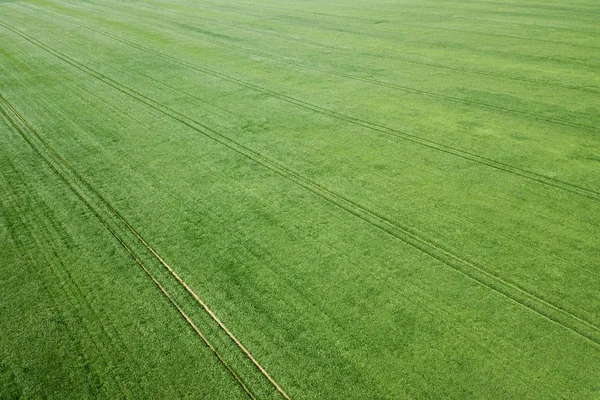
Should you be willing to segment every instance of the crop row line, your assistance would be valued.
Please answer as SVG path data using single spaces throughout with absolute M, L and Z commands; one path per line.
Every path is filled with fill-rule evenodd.
M 403 21 L 402 27 L 412 27 L 425 28 L 430 31 L 432 30 L 451 31 L 480 35 L 489 36 L 512 38 L 526 41 L 550 43 L 561 45 L 596 49 L 600 48 L 597 46 L 574 43 L 569 43 L 555 40 L 540 38 L 538 37 L 534 38 L 502 33 L 477 30 L 460 29 L 440 26 L 410 23 Z M 297 8 L 293 9 L 278 6 L 268 5 L 264 3 L 252 2 L 251 4 L 245 3 L 246 6 L 256 9 L 257 5 L 262 9 L 267 9 L 283 11 L 287 13 L 293 13 L 295 18 L 299 13 L 306 15 L 316 15 L 330 17 L 345 20 L 351 20 L 363 23 L 373 24 L 373 20 L 368 18 L 353 16 L 346 14 L 342 15 L 329 13 L 309 11 Z M 396 34 L 397 32 L 387 30 L 373 29 L 372 28 L 368 31 L 384 34 Z M 249 13 L 242 11 L 229 9 L 225 12 L 247 15 Z M 223 8 L 203 6 L 205 9 L 222 12 Z M 287 14 L 280 14 L 277 19 L 285 19 Z M 355 31 L 350 31 L 357 34 L 365 34 L 365 32 Z M 382 36 L 375 35 L 371 35 L 378 38 Z M 259 17 L 256 13 L 251 15 Z M 422 14 L 417 11 L 416 14 Z M 352 27 L 352 25 L 348 24 L 346 25 Z
M 4 200 L 16 212 L 10 215 L 16 217 L 18 226 L 25 231 L 38 250 L 44 248 L 48 251 L 41 251 L 43 258 L 49 267 L 49 274 L 63 285 L 53 292 L 47 284 L 41 285 L 48 298 L 55 302 L 57 290 L 66 302 L 69 308 L 84 305 L 94 317 L 91 321 L 100 321 L 94 308 L 90 306 L 80 287 L 75 283 L 70 273 L 64 270 L 63 262 L 51 245 L 44 246 L 42 240 L 38 238 L 40 227 L 31 227 L 29 223 L 22 217 L 25 213 L 22 208 L 24 202 L 11 200 L 10 196 L 5 196 Z M 106 343 L 101 336 L 112 338 L 105 325 L 99 322 L 97 326 L 102 334 L 94 333 L 94 329 L 85 324 L 81 326 L 93 344 L 103 363 L 113 370 L 116 365 L 121 365 L 131 372 L 132 365 L 129 359 L 121 356 L 127 353 L 126 348 L 119 335 L 117 335 L 118 349 L 118 358 L 115 365 L 115 359 L 106 353 Z M 5 213 L 6 226 L 15 242 L 22 250 L 29 246 L 19 237 L 14 228 L 15 221 L 10 221 L 9 213 Z M 119 374 L 113 374 L 113 378 L 124 398 L 133 398 L 133 394 L 125 384 Z M 79 357 L 87 363 L 91 363 L 90 356 L 85 354 L 78 341 L 73 340 L 73 344 Z M 6 115 L 0 103 L 0 120 L 3 116 L 13 128 L 20 134 L 19 130 Z M 34 259 L 24 250 L 21 255 L 32 264 Z M 45 231 L 57 227 L 53 222 L 41 227 Z M 56 307 L 62 318 L 67 319 L 66 313 L 62 307 Z M 52 259 L 53 255 L 60 267 L 56 267 Z M 33 217 L 36 223 L 44 219 Z M 90 384 L 91 391 L 99 390 Z M 14 182 L 11 182 L 11 189 L 15 189 Z M 0 179 L 0 189 L 4 189 L 2 183 Z M 146 388 L 138 387 L 142 392 Z M 72 285 L 65 285 L 69 280 Z
M 374 131 L 398 138 L 473 162 L 550 186 L 598 201 L 600 201 L 600 193 L 574 184 L 526 170 L 457 148 L 423 138 L 413 134 L 334 111 L 251 83 L 205 68 L 138 44 L 110 33 L 99 30 L 78 22 L 70 21 L 75 24 L 123 43 L 142 51 L 148 52 L 191 69 L 271 96 L 300 107 Z
M 359 54 L 379 58 L 388 59 L 399 62 L 447 70 L 500 78 L 520 82 L 525 82 L 539 85 L 556 87 L 593 93 L 600 93 L 599 88 L 571 85 L 554 81 L 547 81 L 539 79 L 533 79 L 522 77 L 467 68 L 455 67 L 438 63 L 419 61 L 413 59 L 400 57 L 392 55 L 354 49 L 351 54 Z M 211 20 L 212 24 L 223 26 L 227 28 L 241 30 L 265 36 L 277 36 L 285 40 L 298 42 L 337 50 L 347 52 L 347 50 L 338 46 L 328 45 L 322 43 L 309 40 L 305 38 L 300 39 L 293 36 L 267 30 L 268 34 L 239 24 L 234 26 L 228 25 L 220 21 Z M 21 7 L 28 7 L 36 10 L 36 12 L 42 11 L 57 17 L 61 18 L 61 14 L 29 4 L 20 4 Z M 152 27 L 161 26 L 166 29 L 172 31 L 172 28 L 162 24 L 157 21 L 164 21 L 164 18 L 159 18 L 152 14 L 152 18 L 157 22 L 152 23 Z M 185 36 L 201 39 L 196 35 L 191 35 L 188 33 L 176 32 Z M 181 16 L 188 16 L 187 14 L 171 13 L 170 14 Z M 137 4 L 136 7 L 142 7 L 142 5 Z M 188 26 L 184 24 L 179 24 L 182 26 Z
M 505 113 L 518 115 L 542 121 L 547 123 L 554 124 L 596 132 L 600 130 L 596 126 L 575 122 L 571 122 L 561 118 L 549 117 L 544 115 L 507 107 L 495 105 L 479 101 L 466 99 L 454 96 L 429 91 L 404 85 L 397 84 L 360 76 L 322 67 L 306 64 L 280 57 L 275 56 L 262 52 L 250 50 L 240 46 L 228 45 L 216 40 L 202 39 L 208 42 L 224 47 L 230 48 L 269 59 L 300 67 L 350 79 L 365 82 L 374 85 L 411 93 L 455 103 L 469 106 L 473 106 Z M 59 16 L 59 18 L 71 23 L 130 45 L 135 45 L 139 50 L 151 51 L 156 54 L 157 52 L 123 38 L 97 29 L 72 19 Z
M 570 127 L 596 131 L 598 127 L 569 121 L 559 118 L 548 117 L 541 114 L 532 113 L 521 110 L 486 103 L 428 91 L 412 87 L 378 80 L 338 71 L 331 69 L 303 63 L 291 60 L 283 57 L 279 57 L 266 53 L 248 49 L 240 46 L 231 45 L 220 41 L 200 37 L 196 35 L 186 34 L 186 36 L 200 39 L 206 42 L 214 44 L 223 47 L 245 52 L 254 55 L 307 69 L 323 72 L 331 75 L 335 75 L 353 80 L 366 82 L 375 85 L 418 94 L 429 97 L 441 99 L 446 101 L 475 106 L 528 117 L 549 123 L 557 124 Z M 164 24 L 163 27 L 169 29 Z
M 20 134 L 24 139 L 49 166 L 54 172 L 86 206 L 127 252 L 144 271 L 161 292 L 177 310 L 232 376 L 251 399 L 256 400 L 256 398 L 239 376 L 199 329 L 191 319 L 160 283 L 125 241 L 108 222 L 108 218 L 101 215 L 101 208 L 108 209 L 135 237 L 160 263 L 195 300 L 241 350 L 285 399 L 290 400 L 289 396 L 281 388 L 251 354 L 231 332 L 207 305 L 179 276 L 141 236 L 107 200 L 72 168 L 63 157 L 59 155 L 15 109 L 4 97 L 0 95 L 0 112 Z M 44 151 L 38 148 L 32 139 L 33 136 L 51 156 L 44 155 Z M 102 207 L 94 206 L 92 197 L 101 203 Z M 71 181 L 76 180 L 83 184 L 83 188 Z M 18 119 L 19 123 L 10 117 L 11 113 Z M 72 175 L 75 179 L 68 180 L 67 175 Z M 32 133 L 29 136 L 25 131 Z
M 356 17 L 349 14 L 341 15 L 324 12 L 306 11 L 295 9 L 295 13 L 301 12 L 305 14 L 354 20 L 365 21 L 365 18 Z M 223 6 L 215 6 L 211 7 L 203 5 L 203 8 L 221 13 L 226 12 L 245 16 L 250 15 L 264 20 L 264 14 L 250 14 L 246 11 L 235 10 L 231 9 L 224 9 Z M 590 35 L 590 30 L 575 29 L 562 26 L 536 23 L 535 26 L 543 28 L 583 34 Z M 464 13 L 460 13 L 453 15 L 467 20 L 471 20 L 479 22 L 498 23 L 497 19 L 486 18 L 470 16 Z M 429 10 L 426 12 L 404 9 L 403 12 L 407 15 L 422 16 L 425 14 L 430 17 L 435 16 L 439 17 L 442 16 L 447 17 L 447 14 L 433 13 Z M 551 41 L 547 39 L 531 38 L 522 37 L 523 39 L 548 42 L 570 46 L 583 47 L 596 47 L 596 46 L 574 43 L 570 43 L 558 41 Z M 187 10 L 194 11 L 202 6 L 195 2 L 191 8 L 189 4 L 179 2 L 178 6 Z M 523 22 L 512 20 L 508 22 L 513 25 L 521 25 L 531 27 L 533 21 Z M 271 5 L 267 6 L 265 3 L 261 3 L 263 7 L 288 11 L 292 10 Z M 490 32 L 480 31 L 469 31 L 474 33 L 490 35 Z M 151 8 L 155 5 L 134 5 L 137 7 Z M 357 32 L 346 29 L 346 32 L 357 34 L 362 32 Z M 317 27 L 314 24 L 308 25 L 305 21 L 304 26 Z M 345 11 L 349 10 L 348 5 L 344 3 Z M 443 27 L 433 27 L 433 29 L 448 29 Z M 361 8 L 354 8 L 354 11 L 361 11 Z M 439 12 L 439 7 L 432 8 Z M 284 19 L 280 16 L 273 19 Z M 252 6 L 256 6 L 256 2 L 252 2 Z M 173 8 L 168 11 L 173 14 Z M 392 20 L 387 22 L 401 22 Z M 510 35 L 505 35 L 509 37 L 517 37 Z M 245 5 L 251 5 L 247 1 Z M 191 15 L 189 14 L 178 14 L 181 15 Z M 312 22 L 315 19 L 308 19 Z M 504 35 L 496 33 L 495 35 Z M 294 17 L 296 21 L 299 19 Z
M 158 87 L 162 88 L 165 92 L 169 92 L 175 95 L 184 95 L 189 98 L 201 102 L 206 103 L 206 101 L 195 94 L 190 93 L 182 89 L 174 87 L 164 81 L 148 75 L 140 73 L 140 75 L 152 82 Z M 568 264 L 573 268 L 591 275 L 598 277 L 600 276 L 596 271 L 580 266 L 572 260 L 567 259 L 560 255 L 554 254 L 555 257 Z M 510 233 L 498 231 L 497 234 L 504 238 L 515 240 L 521 240 L 515 235 Z M 536 246 L 530 250 L 547 256 L 548 250 Z M 477 224 L 481 223 L 467 216 L 463 216 L 460 218 L 473 224 Z M 112 107 L 117 110 L 121 111 L 113 105 Z M 230 112 L 229 111 L 228 115 L 236 115 Z
M 352 54 L 359 54 L 377 58 L 387 59 L 399 62 L 453 71 L 462 72 L 511 80 L 530 83 L 538 85 L 549 86 L 594 93 L 600 93 L 600 89 L 588 87 L 567 84 L 555 81 L 546 81 L 538 79 L 534 79 L 499 73 L 489 72 L 468 68 L 455 67 L 438 63 L 419 61 L 404 57 L 356 49 L 352 49 Z M 319 42 L 308 40 L 305 38 L 300 39 L 293 36 L 271 31 L 267 33 L 258 32 L 258 30 L 236 24 L 233 28 L 265 36 L 276 36 L 289 41 L 294 41 L 309 45 L 334 49 L 340 51 L 349 52 L 342 47 L 331 45 L 327 45 Z M 210 21 L 214 24 L 232 28 L 228 25 L 220 22 Z
M 488 1 L 485 5 L 499 6 L 530 9 L 539 10 L 546 10 L 554 12 L 559 11 L 561 14 L 567 12 L 572 13 L 576 13 L 588 15 L 600 15 L 600 14 L 590 11 L 592 10 L 577 9 L 570 7 L 560 7 L 544 5 L 521 4 L 517 2 L 510 3 L 504 2 L 492 1 Z M 462 3 L 468 3 L 480 5 L 481 3 L 474 1 L 470 0 L 466 0 Z
M 86 66 L 32 37 L 0 22 L 3 26 L 75 68 L 97 79 L 159 112 L 185 125 L 212 140 L 219 143 L 290 181 L 306 189 L 323 200 L 357 217 L 372 226 L 409 245 L 457 272 L 523 306 L 533 312 L 577 334 L 600 347 L 600 328 L 580 317 L 528 291 L 514 283 L 509 282 L 482 267 L 455 254 L 419 234 L 409 227 L 403 227 L 368 209 L 342 196 L 331 191 L 315 182 L 220 133 L 110 78 Z
M 438 63 L 419 61 L 413 59 L 400 57 L 391 55 L 361 50 L 353 49 L 351 54 L 359 54 L 379 58 L 387 59 L 410 64 L 454 71 L 493 77 L 545 86 L 550 86 L 594 93 L 600 93 L 600 90 L 590 87 L 571 85 L 558 82 L 545 81 L 538 79 L 532 79 L 499 73 L 489 72 L 474 69 L 455 67 Z M 335 46 L 312 41 L 305 39 L 299 39 L 293 36 L 270 31 L 268 34 L 262 33 L 258 33 L 260 35 L 268 35 L 280 37 L 286 40 L 299 42 L 312 45 L 334 49 L 340 51 L 348 52 L 346 49 Z M 233 28 L 250 32 L 257 33 L 258 30 L 238 25 Z M 201 39 L 209 42 L 211 40 L 187 33 L 181 32 L 176 32 L 189 37 Z M 152 26 L 161 26 L 169 30 L 173 29 L 157 22 Z M 211 21 L 213 24 L 220 25 L 231 28 L 230 26 L 219 22 Z
M 291 20 L 306 27 L 319 29 L 323 31 L 330 31 L 346 33 L 355 36 L 369 36 L 378 39 L 386 39 L 386 37 L 375 34 L 373 32 L 394 34 L 397 32 L 389 31 L 385 31 L 373 29 L 360 31 L 353 29 L 353 25 L 343 25 L 329 24 L 323 27 L 323 24 L 315 23 L 314 18 L 298 17 L 297 15 L 291 16 L 287 15 L 281 16 L 271 17 L 272 20 L 279 20 L 287 25 Z M 235 14 L 243 16 L 252 16 L 259 20 L 264 19 L 264 14 L 260 13 L 251 13 L 246 10 L 228 9 L 223 6 L 212 7 L 197 5 L 193 9 L 186 5 L 183 6 L 189 10 L 195 10 L 198 6 L 221 13 L 225 12 L 231 14 Z M 555 60 L 555 58 L 545 56 L 537 56 L 529 54 L 521 54 L 532 59 L 545 60 Z M 576 60 L 561 60 L 573 65 L 589 67 L 585 62 Z M 397 39 L 403 39 L 403 35 L 393 35 Z M 265 8 L 276 9 L 279 7 L 271 6 L 266 6 Z M 431 27 L 434 29 L 445 29 L 443 28 Z M 495 54 L 510 54 L 505 52 Z M 462 14 L 460 18 L 466 18 Z M 325 15 L 324 12 L 318 15 Z M 414 14 L 423 14 L 419 12 Z M 256 8 L 255 4 L 252 5 Z M 578 46 L 578 44 L 573 45 Z

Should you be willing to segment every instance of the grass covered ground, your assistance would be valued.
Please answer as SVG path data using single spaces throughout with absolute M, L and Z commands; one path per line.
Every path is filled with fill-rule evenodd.
M 249 1 L 193 0 L 131 2 L 30 0 L 0 2 L 0 398 L 243 398 L 344 399 L 449 398 L 600 399 L 600 8 L 595 1 L 415 1 Z

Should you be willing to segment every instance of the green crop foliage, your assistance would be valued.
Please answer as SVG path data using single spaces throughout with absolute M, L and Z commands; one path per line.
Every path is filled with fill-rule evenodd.
M 35 0 L 0 2 L 0 399 L 29 398 L 386 399 L 600 399 L 600 4 L 590 0 L 463 1 L 359 0 L 325 2 L 313 0 L 188 0 L 129 2 L 110 0 Z

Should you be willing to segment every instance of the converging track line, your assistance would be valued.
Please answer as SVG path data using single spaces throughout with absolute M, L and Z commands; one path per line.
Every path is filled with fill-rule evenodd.
M 508 282 L 499 276 L 489 272 L 487 268 L 478 265 L 459 256 L 417 233 L 413 228 L 402 226 L 324 187 L 277 162 L 269 159 L 261 154 L 210 128 L 88 67 L 30 36 L 1 22 L 1 25 L 68 64 L 169 117 L 187 126 L 210 139 L 217 142 L 311 192 L 318 197 L 351 214 L 380 230 L 413 247 L 449 268 L 521 305 L 530 311 L 579 335 L 600 347 L 600 328 L 586 320 L 540 297 L 513 283 Z
M 121 216 L 119 213 L 114 210 L 113 211 L 127 227 L 139 240 L 160 262 L 175 278 L 186 290 L 202 307 L 236 344 L 251 361 L 283 397 L 289 400 L 291 400 L 287 394 L 258 362 L 242 344 L 231 332 L 214 313 L 199 297 L 180 277 L 156 252 Z
M 228 81 L 236 84 L 271 96 L 300 107 L 374 131 L 405 140 L 438 151 L 454 156 L 507 173 L 534 181 L 549 186 L 576 194 L 600 202 L 600 193 L 574 184 L 529 171 L 463 150 L 437 142 L 422 138 L 416 135 L 405 132 L 331 110 L 245 81 L 205 68 L 157 51 L 120 37 L 88 26 L 84 24 L 63 17 L 61 18 L 84 28 L 108 37 L 138 49 L 161 57 L 196 71 Z M 22 36 L 19 32 L 14 32 Z
M 66 177 L 49 157 L 45 156 L 41 150 L 37 148 L 29 136 L 33 136 L 48 151 L 77 179 L 119 219 L 138 240 L 161 264 L 194 299 L 201 305 L 204 310 L 218 325 L 278 392 L 287 400 L 292 400 L 289 396 L 239 340 L 223 323 L 208 306 L 175 271 L 140 235 L 108 201 L 80 175 L 76 171 L 73 167 L 48 144 L 42 138 L 39 134 L 14 108 L 4 97 L 0 94 L 0 112 L 6 119 L 32 148 L 49 166 L 54 172 L 86 206 L 129 254 L 148 276 L 203 341 L 209 348 L 251 399 L 257 399 L 241 379 L 189 317 L 175 301 L 125 242 L 100 214 L 98 210 L 82 195 Z M 32 135 L 27 135 L 19 125 L 9 116 L 10 111 Z M 9 111 L 5 110 L 3 104 Z
M 238 50 L 264 58 L 307 69 L 341 77 L 374 85 L 434 98 L 450 102 L 508 113 L 539 120 L 547 123 L 560 125 L 582 129 L 588 131 L 598 131 L 598 127 L 586 124 L 574 122 L 570 122 L 564 119 L 529 112 L 513 108 L 495 105 L 487 103 L 429 91 L 409 86 L 397 84 L 343 72 L 328 68 L 303 63 L 261 52 L 247 49 L 243 47 L 226 44 L 220 41 L 206 38 L 199 39 L 222 47 Z M 84 24 L 58 14 L 44 9 L 42 12 L 55 16 L 72 24 L 78 25 L 98 33 L 109 36 L 107 33 L 90 27 Z M 197 38 L 199 36 L 184 34 L 189 37 Z M 170 29 L 161 23 L 156 23 L 164 28 Z M 42 9 L 32 6 L 28 6 L 37 10 Z M 122 38 L 123 43 L 129 42 Z
M 217 40 L 202 38 L 203 41 L 217 45 L 222 47 L 229 48 L 255 55 L 260 57 L 303 68 L 366 83 L 379 86 L 439 99 L 460 104 L 494 110 L 505 113 L 518 115 L 542 121 L 548 123 L 561 125 L 591 131 L 598 131 L 598 127 L 580 123 L 570 122 L 560 118 L 550 117 L 541 114 L 531 113 L 525 111 L 457 97 L 433 92 L 399 84 L 391 83 L 347 73 L 342 72 L 331 69 L 290 60 L 282 57 L 275 56 L 262 52 L 250 50 L 240 46 L 230 45 Z M 93 31 L 113 38 L 117 37 L 75 21 L 73 19 L 60 16 L 56 13 L 52 13 L 46 10 L 45 12 L 54 15 L 72 24 L 78 25 Z M 119 37 L 121 42 L 143 49 L 141 45 Z M 144 51 L 156 51 L 144 47 Z M 198 37 L 194 35 L 186 35 L 189 37 Z
M 351 53 L 352 55 L 359 54 L 376 58 L 393 60 L 398 62 L 429 67 L 485 76 L 488 76 L 521 82 L 525 82 L 538 85 L 549 86 L 594 93 L 600 93 L 600 89 L 589 87 L 568 84 L 556 81 L 550 81 L 494 72 L 486 71 L 463 67 L 458 67 L 437 63 L 421 61 L 396 55 L 392 55 L 368 51 L 361 50 L 354 48 Z M 232 26 L 217 20 L 209 19 L 211 24 L 222 26 L 231 29 L 231 28 L 265 36 L 275 36 L 286 40 L 319 47 L 323 47 L 349 53 L 348 49 L 315 41 L 311 41 L 304 38 L 298 38 L 292 35 L 282 33 L 266 29 L 253 29 L 247 26 L 239 25 Z M 163 14 L 158 14 L 162 17 L 158 17 L 152 13 L 151 18 L 153 17 L 157 25 L 161 24 L 157 21 L 164 22 Z M 184 16 L 188 16 L 185 14 L 172 12 L 168 15 Z M 181 32 L 177 32 L 184 35 L 198 38 L 198 36 L 194 36 Z M 37 10 L 42 10 L 40 8 L 29 5 Z M 173 29 L 162 25 L 169 30 Z M 135 7 L 141 7 L 137 3 Z M 186 26 L 184 23 L 179 26 Z M 21 7 L 25 4 L 19 4 Z M 54 15 L 62 15 L 57 13 Z M 156 26 L 153 22 L 152 26 Z

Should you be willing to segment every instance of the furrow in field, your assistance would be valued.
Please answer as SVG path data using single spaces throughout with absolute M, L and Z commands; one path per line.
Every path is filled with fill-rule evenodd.
M 234 25 L 225 24 L 222 20 L 210 20 L 211 24 L 222 26 L 230 29 L 234 29 L 264 36 L 274 36 L 288 41 L 297 42 L 314 46 L 332 49 L 348 54 L 357 54 L 377 58 L 393 60 L 397 62 L 465 73 L 500 78 L 520 82 L 525 82 L 533 84 L 587 92 L 592 93 L 600 93 L 600 89 L 584 86 L 572 85 L 555 81 L 522 77 L 494 72 L 480 70 L 469 68 L 451 66 L 439 63 L 420 61 L 398 55 L 393 55 L 363 50 L 356 48 L 349 50 L 346 48 L 314 41 L 306 38 L 298 38 L 292 35 L 287 34 L 270 30 L 252 28 L 240 24 Z M 156 9 L 152 9 L 153 13 L 144 15 L 145 18 L 154 20 L 153 24 L 145 26 L 150 27 L 160 26 L 173 32 L 173 28 L 161 24 L 171 15 L 182 17 L 189 17 L 189 15 L 176 13 L 172 11 L 167 14 L 156 14 Z M 196 35 L 192 35 L 187 32 L 181 32 L 177 31 L 176 33 L 186 36 L 201 39 Z M 19 4 L 21 7 L 26 6 L 34 8 L 37 12 L 43 9 L 29 4 Z M 103 8 L 102 13 L 104 15 L 111 12 L 112 9 Z M 136 5 L 135 11 L 138 12 L 144 5 Z M 184 27 L 189 26 L 179 22 L 178 25 Z M 53 15 L 57 16 L 62 14 L 54 13 Z M 203 16 L 204 20 L 209 17 Z
M 445 101 L 492 110 L 504 113 L 517 115 L 534 119 L 553 124 L 576 128 L 592 132 L 598 132 L 600 129 L 596 126 L 581 123 L 571 122 L 564 119 L 550 117 L 540 114 L 528 112 L 523 110 L 495 105 L 479 101 L 471 100 L 408 86 L 387 82 L 334 70 L 327 68 L 306 64 L 289 60 L 281 57 L 277 57 L 261 52 L 253 51 L 237 46 L 227 45 L 219 41 L 206 39 L 205 41 L 210 42 L 223 47 L 231 48 L 266 58 L 308 69 L 367 83 L 400 91 L 413 93 L 424 96 L 439 99 Z M 60 17 L 59 18 L 87 29 L 121 41 L 130 45 L 146 51 L 150 51 L 155 54 L 163 56 L 165 55 L 144 47 L 138 44 L 103 31 L 91 27 L 85 24 L 76 21 L 70 18 Z
M 413 247 L 444 264 L 448 267 L 488 288 L 509 298 L 550 321 L 554 322 L 600 346 L 600 328 L 573 313 L 529 292 L 515 284 L 506 281 L 500 277 L 487 271 L 485 266 L 478 265 L 457 255 L 428 238 L 415 232 L 412 228 L 398 225 L 373 211 L 365 208 L 358 204 L 335 193 L 279 163 L 274 161 L 226 136 L 215 131 L 199 122 L 192 119 L 84 65 L 34 38 L 11 27 L 7 28 L 73 67 L 97 79 L 165 115 L 191 128 L 201 134 L 252 160 L 260 165 L 308 190 L 325 201 L 359 218 L 365 222 Z
M 129 230 L 142 245 L 148 250 L 185 290 L 219 326 L 275 389 L 285 399 L 290 400 L 289 396 L 239 340 L 223 323 L 208 306 L 190 287 L 139 234 L 114 207 L 69 165 L 65 159 L 55 152 L 12 106 L 4 97 L 0 95 L 0 112 L 23 138 L 39 155 L 50 167 L 54 172 L 89 209 L 101 223 L 144 271 L 162 293 L 177 310 L 196 333 L 209 348 L 250 398 L 257 399 L 239 376 L 208 339 L 144 264 L 125 241 L 109 223 L 110 214 Z M 37 147 L 34 141 L 39 143 L 51 156 L 44 155 L 44 151 Z M 66 176 L 71 174 L 74 178 L 70 179 Z M 100 215 L 104 212 L 108 217 Z M 71 181 L 76 180 L 78 184 Z
M 115 35 L 72 21 L 85 28 L 113 39 L 143 51 L 148 52 L 196 71 L 228 81 L 239 85 L 274 97 L 297 106 L 374 131 L 398 138 L 473 162 L 550 186 L 598 201 L 600 201 L 600 192 L 529 171 L 457 148 L 422 138 L 418 136 L 369 121 L 344 114 L 259 86 L 188 62 L 158 51 L 151 49 Z M 7 29 L 12 29 L 3 23 Z
M 68 308 L 80 307 L 83 303 L 94 317 L 80 326 L 85 332 L 103 363 L 113 371 L 117 364 L 126 366 L 130 371 L 132 367 L 129 359 L 121 356 L 128 354 L 123 346 L 116 352 L 119 356 L 116 360 L 106 353 L 107 345 L 112 345 L 106 342 L 104 338 L 111 338 L 103 324 L 96 324 L 99 319 L 94 309 L 88 305 L 86 299 L 72 280 L 69 273 L 63 271 L 64 267 L 60 261 L 56 267 L 54 260 L 60 259 L 48 244 L 42 243 L 38 238 L 40 231 L 47 231 L 47 227 L 33 228 L 20 216 L 28 214 L 22 208 L 22 203 L 13 201 L 9 196 L 4 200 L 15 212 L 9 215 L 16 216 L 17 220 L 13 222 L 7 219 L 7 226 L 10 231 L 14 230 L 13 225 L 17 224 L 28 233 L 28 237 L 35 243 L 37 249 L 45 249 L 41 252 L 51 274 L 57 281 L 62 283 L 59 290 L 60 299 L 66 302 Z M 115 374 L 113 379 L 121 394 L 125 398 L 133 398 L 133 394 L 119 375 Z M 81 342 L 77 340 L 71 341 L 79 356 L 89 365 L 92 357 L 83 350 Z M 63 314 L 61 306 L 56 299 L 56 292 L 51 290 L 47 285 L 43 286 L 47 298 L 56 303 L 56 307 Z M 20 239 L 18 234 L 11 235 L 21 249 L 27 249 L 29 245 Z M 0 118 L 6 119 L 16 132 L 21 133 L 17 127 L 7 118 L 0 104 Z M 100 328 L 101 334 L 94 333 L 94 329 L 89 326 L 93 323 Z M 31 262 L 31 256 L 24 250 L 22 256 Z M 89 392 L 98 394 L 98 389 L 91 386 Z M 137 389 L 146 393 L 144 386 Z M 44 217 L 35 219 L 37 221 L 44 221 Z M 100 380 L 96 376 L 95 380 Z
M 431 298 L 425 301 L 417 301 L 411 296 L 409 296 L 395 288 L 376 274 L 370 273 L 371 277 L 378 280 L 379 284 L 393 291 L 395 296 L 400 296 L 405 301 L 416 306 L 432 318 L 436 319 L 440 325 L 446 327 L 445 329 L 452 329 L 448 322 L 440 318 L 441 315 L 447 315 L 449 311 L 442 308 L 434 307 L 430 307 L 429 301 L 435 301 Z M 472 346 L 476 347 L 485 352 L 490 351 L 489 347 L 483 345 L 477 340 L 473 340 L 457 330 L 454 335 L 461 337 L 468 341 L 472 342 Z M 294 280 L 285 279 L 285 286 L 299 293 L 304 293 L 304 297 L 308 295 Z M 179 196 L 172 188 L 166 189 L 169 193 L 169 198 L 175 198 L 182 202 L 184 201 L 184 197 Z M 502 357 L 501 353 L 492 351 L 490 358 Z M 496 337 L 492 340 L 496 343 L 503 342 L 503 338 L 490 334 Z M 508 374 L 515 375 L 516 379 L 521 380 L 521 377 L 514 374 L 508 369 L 503 370 Z M 437 350 L 451 358 L 452 355 L 442 350 Z M 319 307 L 314 313 L 320 314 L 324 312 Z M 415 290 L 420 291 L 419 286 L 412 286 Z M 327 319 L 331 318 L 331 315 L 324 313 Z M 337 321 L 331 320 L 330 324 L 335 325 Z M 526 381 L 521 381 L 526 385 L 531 385 Z M 343 336 L 343 332 L 338 332 L 339 336 Z M 113 105 L 114 110 L 117 111 L 119 110 Z M 136 179 L 136 184 L 141 181 Z M 44 105 L 50 107 L 49 103 Z M 49 107 L 48 112 L 52 113 Z M 153 180 L 149 178 L 149 183 Z
M 149 75 L 142 74 L 140 75 L 152 82 L 158 87 L 161 87 L 165 92 L 169 92 L 175 95 L 184 95 L 189 98 L 202 103 L 206 103 L 206 100 L 194 94 L 172 86 L 168 84 L 163 80 L 159 80 Z M 600 277 L 599 273 L 591 269 L 582 267 L 573 261 L 555 253 L 554 257 L 569 265 L 573 268 L 596 277 Z M 511 233 L 503 232 L 495 232 L 500 236 L 517 242 L 520 240 L 519 237 Z M 530 250 L 541 255 L 547 255 L 548 251 L 548 248 L 543 248 L 535 247 Z M 478 223 L 476 220 L 467 216 L 461 216 L 461 220 L 468 221 L 474 225 Z M 229 110 L 220 110 L 233 117 L 235 115 Z M 114 110 L 120 110 L 113 106 Z
M 329 48 L 349 54 L 358 54 L 376 58 L 393 60 L 397 62 L 453 71 L 505 79 L 520 82 L 525 82 L 545 86 L 569 89 L 593 93 L 600 93 L 600 89 L 592 87 L 587 87 L 567 84 L 556 81 L 552 81 L 522 77 L 512 75 L 461 67 L 456 67 L 439 63 L 421 61 L 396 55 L 385 54 L 371 51 L 367 51 L 355 48 L 349 50 L 345 48 L 314 41 L 304 38 L 300 39 L 291 35 L 270 30 L 264 30 L 253 29 L 243 25 L 232 26 L 218 21 L 210 21 L 213 24 L 244 31 L 265 36 L 275 36 L 289 41 L 302 43 L 320 47 Z M 187 33 L 177 32 L 181 34 L 191 36 Z M 161 18 L 156 21 L 165 21 Z
M 433 25 L 426 25 L 403 22 L 402 27 L 409 27 L 424 28 L 430 31 L 433 30 L 456 32 L 486 36 L 490 36 L 515 39 L 534 42 L 550 43 L 559 45 L 570 46 L 594 49 L 600 49 L 600 47 L 596 46 L 576 43 L 572 43 L 536 37 L 526 37 L 512 34 L 508 34 L 478 30 L 459 29 Z M 259 4 L 261 9 L 269 9 L 290 12 L 296 15 L 300 14 L 325 16 L 343 20 L 350 20 L 357 21 L 368 24 L 373 24 L 374 20 L 370 18 L 358 17 L 349 15 L 325 13 L 321 12 L 317 13 L 298 8 L 292 9 L 279 6 L 278 7 L 271 5 L 268 6 L 264 3 L 253 2 L 252 4 L 246 3 L 245 5 L 255 7 Z M 369 30 L 374 33 L 391 34 L 397 33 L 393 31 L 375 29 Z M 215 8 L 211 8 L 204 6 L 204 8 L 212 10 L 218 10 Z M 234 12 L 232 9 L 227 12 Z M 365 32 L 358 32 L 362 34 Z
M 346 33 L 355 36 L 359 36 L 363 37 L 368 36 L 377 39 L 381 39 L 382 37 L 372 32 L 389 33 L 393 34 L 396 32 L 387 32 L 370 29 L 361 31 L 354 30 L 352 26 L 344 25 L 341 26 L 334 23 L 325 26 L 315 23 L 314 18 L 306 18 L 295 16 L 286 16 L 272 17 L 272 19 L 279 20 L 285 24 L 289 23 L 291 18 L 297 24 L 314 29 L 318 29 L 326 31 Z M 211 8 L 207 8 L 221 13 L 225 12 L 231 14 L 246 16 L 250 15 L 259 20 L 263 17 L 261 13 L 253 13 L 246 11 L 241 11 L 237 9 Z M 555 61 L 560 59 L 553 56 L 543 56 L 532 54 L 523 53 L 519 55 L 530 60 L 541 60 L 546 61 L 551 60 Z M 563 59 L 559 60 L 568 64 L 586 67 L 590 67 L 588 63 L 578 60 Z M 493 51 L 482 49 L 476 49 L 483 52 L 506 55 L 511 54 L 504 51 Z M 402 35 L 395 35 L 394 39 L 402 39 Z M 418 15 L 422 15 L 422 13 L 415 13 Z M 269 9 L 274 7 L 265 7 Z M 474 50 L 476 48 L 469 48 Z

